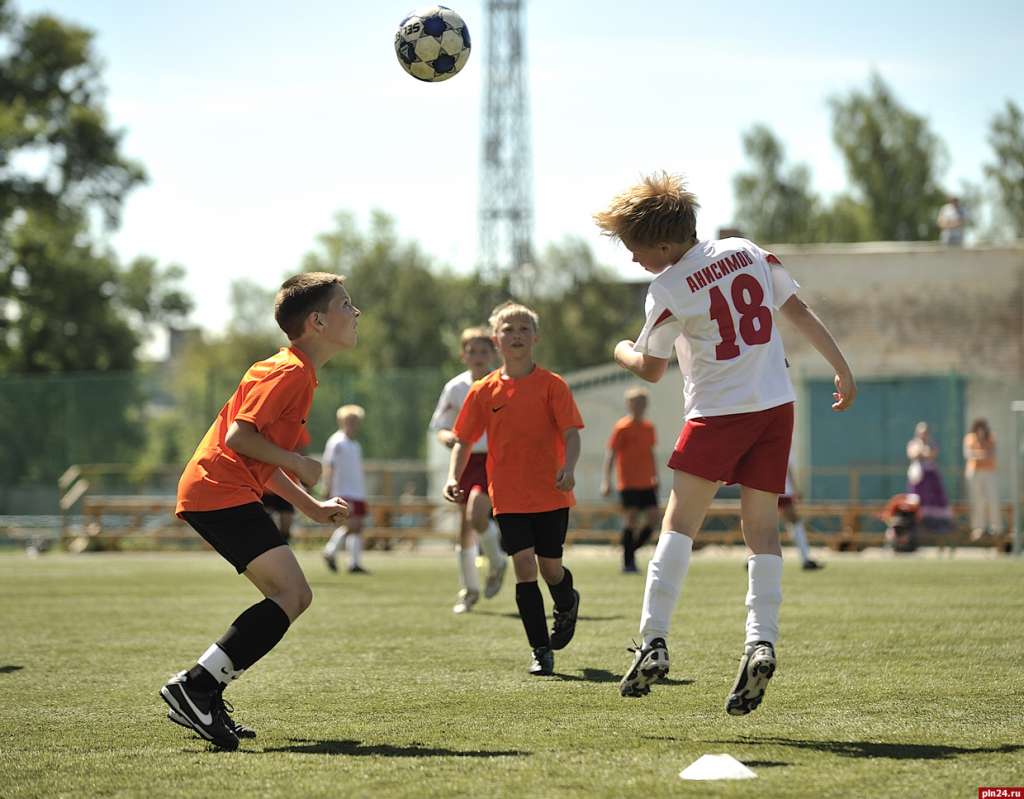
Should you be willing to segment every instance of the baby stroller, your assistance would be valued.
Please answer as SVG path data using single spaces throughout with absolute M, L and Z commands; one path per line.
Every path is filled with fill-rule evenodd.
M 918 533 L 917 528 L 920 517 L 920 497 L 916 494 L 897 494 L 888 501 L 880 516 L 887 526 L 885 537 L 886 544 L 896 552 L 914 552 L 918 547 Z

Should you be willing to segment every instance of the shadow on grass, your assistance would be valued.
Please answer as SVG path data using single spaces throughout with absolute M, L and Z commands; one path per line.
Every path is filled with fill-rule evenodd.
M 417 743 L 401 746 L 386 744 L 371 744 L 365 745 L 355 740 L 323 740 L 289 739 L 289 745 L 285 746 L 264 748 L 261 752 L 250 752 L 256 754 L 263 753 L 284 752 L 304 754 L 354 756 L 371 756 L 405 758 L 442 757 L 475 758 L 489 758 L 519 756 L 529 756 L 530 752 L 515 750 L 456 750 L 424 746 Z
M 12 673 L 23 669 L 25 667 L 18 665 L 4 665 L 0 667 L 0 674 Z
M 812 740 L 777 738 L 740 739 L 705 742 L 720 744 L 786 746 L 829 753 L 852 758 L 882 758 L 902 760 L 940 760 L 949 759 L 963 755 L 984 754 L 1009 754 L 1024 750 L 1024 745 L 1008 744 L 990 747 L 964 747 L 947 745 L 853 741 Z
M 520 619 L 519 614 L 514 612 L 498 612 L 474 609 L 470 614 L 476 616 L 500 617 L 518 620 Z M 584 622 L 620 621 L 626 617 L 620 615 L 616 616 L 594 616 L 580 615 L 577 621 Z

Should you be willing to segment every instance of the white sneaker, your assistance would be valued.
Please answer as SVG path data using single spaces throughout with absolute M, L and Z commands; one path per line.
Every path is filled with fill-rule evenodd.
M 500 590 L 502 586 L 508 566 L 508 558 L 504 557 L 497 569 L 490 573 L 486 579 L 484 591 L 484 597 L 488 599 L 493 598 Z
M 467 589 L 461 589 L 458 595 L 457 601 L 453 607 L 454 614 L 461 614 L 469 612 L 475 604 L 479 601 L 480 595 L 479 591 L 471 591 Z

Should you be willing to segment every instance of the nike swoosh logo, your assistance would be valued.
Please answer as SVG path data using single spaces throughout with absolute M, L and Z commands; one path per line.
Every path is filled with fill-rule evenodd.
M 182 687 L 181 693 L 198 718 L 203 724 L 208 726 L 212 725 L 212 713 L 203 713 L 194 703 L 189 696 L 186 690 Z
M 504 408 L 506 406 L 502 406 L 491 408 L 492 412 L 496 412 Z

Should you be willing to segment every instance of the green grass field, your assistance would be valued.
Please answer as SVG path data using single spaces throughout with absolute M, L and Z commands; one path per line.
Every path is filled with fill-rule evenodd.
M 820 573 L 802 573 L 787 556 L 779 670 L 760 710 L 745 718 L 729 718 L 722 709 L 742 644 L 744 577 L 737 558 L 699 554 L 692 565 L 671 641 L 671 678 L 643 699 L 622 699 L 616 689 L 638 621 L 643 578 L 618 575 L 612 553 L 569 549 L 567 558 L 582 594 L 581 619 L 574 642 L 556 657 L 556 677 L 537 678 L 527 675 L 528 653 L 510 585 L 467 617 L 453 617 L 455 558 L 438 555 L 370 554 L 370 578 L 328 574 L 314 553 L 300 554 L 314 590 L 314 604 L 278 647 L 228 692 L 239 719 L 260 731 L 236 753 L 218 752 L 167 720 L 157 690 L 172 671 L 188 666 L 242 609 L 259 597 L 216 556 L 201 554 L 0 556 L 0 797 L 180 796 L 571 797 L 740 796 L 787 797 L 976 797 L 978 785 L 1024 785 L 1024 673 L 1019 630 L 1024 614 L 1024 563 L 1018 560 L 841 558 Z M 730 753 L 758 772 L 757 781 L 683 782 L 677 773 L 704 753 Z

